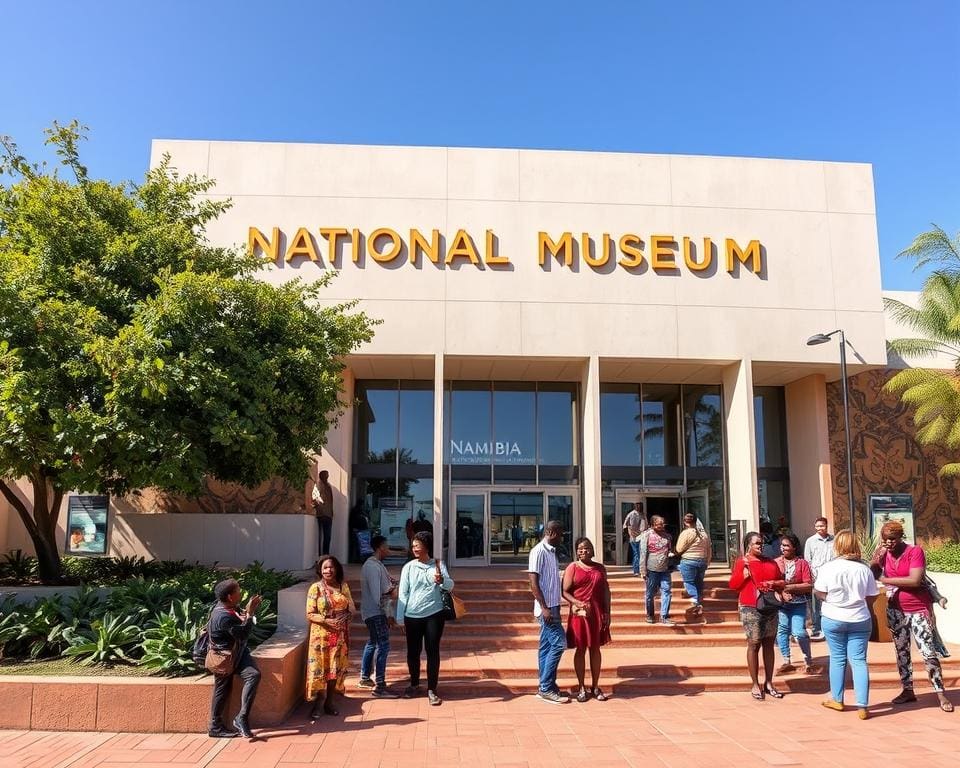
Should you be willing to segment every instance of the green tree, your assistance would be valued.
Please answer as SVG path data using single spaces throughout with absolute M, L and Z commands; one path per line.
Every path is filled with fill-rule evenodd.
M 952 239 L 938 226 L 932 230 L 922 233 L 899 256 L 915 259 L 915 269 L 937 266 L 925 282 L 916 308 L 896 299 L 884 299 L 885 308 L 894 319 L 918 333 L 918 337 L 894 339 L 888 342 L 889 349 L 903 359 L 931 357 L 940 353 L 953 359 L 953 371 L 922 368 L 905 368 L 894 375 L 884 387 L 885 391 L 899 395 L 902 402 L 914 408 L 913 418 L 918 442 L 923 445 L 940 445 L 952 450 L 960 449 L 960 237 Z M 942 476 L 960 476 L 960 462 L 949 462 L 939 470 Z
M 354 309 L 354 303 L 324 304 L 322 293 L 330 277 L 309 285 L 294 280 L 278 287 L 255 277 L 265 264 L 242 250 L 211 246 L 204 231 L 231 203 L 206 197 L 214 182 L 192 175 L 180 176 L 166 158 L 138 185 L 90 179 L 77 150 L 85 130 L 76 123 L 52 126 L 46 137 L 60 158 L 53 169 L 26 161 L 9 138 L 0 138 L 0 172 L 12 180 L 0 188 L 0 491 L 20 516 L 36 548 L 42 580 L 55 581 L 61 575 L 55 535 L 57 515 L 64 493 L 71 489 L 119 494 L 150 486 L 188 495 L 199 494 L 205 476 L 252 486 L 277 475 L 298 486 L 307 480 L 308 455 L 322 447 L 328 429 L 342 411 L 339 399 L 343 357 L 371 338 L 375 321 Z M 28 478 L 33 492 L 32 509 L 13 490 L 12 479 Z

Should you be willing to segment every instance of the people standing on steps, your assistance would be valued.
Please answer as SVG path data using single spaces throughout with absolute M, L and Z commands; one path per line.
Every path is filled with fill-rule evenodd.
M 786 583 L 782 595 L 784 603 L 779 611 L 777 641 L 783 662 L 778 671 L 779 675 L 796 671 L 791 659 L 791 637 L 795 639 L 803 655 L 804 663 L 803 674 L 818 674 L 822 671 L 812 661 L 810 640 L 806 628 L 808 604 L 814 581 L 811 569 L 806 560 L 798 556 L 800 545 L 798 537 L 794 534 L 790 533 L 780 537 L 781 554 L 776 561 Z
M 626 532 L 629 542 L 632 558 L 633 576 L 640 577 L 640 539 L 641 535 L 648 527 L 646 516 L 641 502 L 636 502 L 633 508 L 627 515 L 624 521 L 623 528 Z
M 916 701 L 913 684 L 913 668 L 910 645 L 911 635 L 919 650 L 932 687 L 938 698 L 940 708 L 945 712 L 953 712 L 954 706 L 946 696 L 940 659 L 949 655 L 932 620 L 933 599 L 925 583 L 925 554 L 922 548 L 904 542 L 904 528 L 899 522 L 889 521 L 882 526 L 879 543 L 871 564 L 872 571 L 888 590 L 887 620 L 892 636 L 902 688 L 902 692 L 892 699 L 892 703 L 897 705 Z
M 668 626 L 676 625 L 669 617 L 671 602 L 672 576 L 669 566 L 669 555 L 672 550 L 672 538 L 666 531 L 665 519 L 660 516 L 653 516 L 650 521 L 650 528 L 641 535 L 640 550 L 640 575 L 645 581 L 645 603 L 647 623 L 655 623 L 655 594 L 659 588 L 661 602 L 660 617 L 661 623 Z
M 824 517 L 819 517 L 814 524 L 815 532 L 804 542 L 803 557 L 809 564 L 815 581 L 820 570 L 823 565 L 836 557 L 834 550 L 834 536 L 828 532 L 828 520 Z M 811 596 L 810 608 L 812 628 L 811 640 L 823 640 L 821 621 L 821 600 L 814 592 Z
M 683 518 L 684 528 L 678 536 L 676 544 L 676 553 L 680 558 L 678 567 L 687 593 L 693 603 L 687 612 L 689 616 L 700 618 L 703 612 L 702 603 L 706 570 L 712 558 L 712 545 L 708 534 L 700 521 L 691 513 L 686 513 Z
M 560 614 L 560 607 L 562 599 L 560 578 L 556 550 L 562 539 L 564 531 L 561 522 L 552 519 L 544 527 L 542 540 L 532 548 L 529 554 L 527 574 L 534 599 L 534 615 L 540 623 L 540 637 L 538 653 L 538 698 L 550 704 L 566 704 L 570 701 L 569 697 L 561 693 L 556 682 L 558 665 L 566 646 L 566 636 Z
M 318 479 L 311 492 L 312 506 L 317 519 L 319 532 L 318 549 L 318 555 L 321 557 L 329 554 L 332 530 L 333 516 L 333 493 L 332 488 L 328 480 L 330 473 L 326 470 L 321 470 L 318 475 Z
M 358 687 L 372 689 L 372 696 L 376 698 L 399 698 L 399 695 L 389 690 L 386 685 L 386 671 L 387 659 L 390 649 L 390 628 L 396 624 L 392 608 L 392 600 L 398 596 L 397 581 L 391 577 L 383 563 L 384 558 L 390 555 L 386 537 L 376 534 L 370 541 L 373 552 L 365 561 L 361 569 L 361 616 L 369 632 L 369 638 L 363 649 Z M 375 677 L 371 679 L 371 672 L 375 668 Z
M 578 681 L 577 702 L 584 703 L 592 696 L 599 702 L 607 701 L 607 696 L 599 686 L 599 678 L 602 664 L 601 647 L 610 642 L 611 595 L 605 565 L 594 561 L 594 546 L 588 538 L 582 537 L 575 542 L 576 560 L 568 565 L 564 572 L 562 583 L 562 596 L 570 605 L 566 635 L 568 648 L 575 649 L 574 666 Z M 591 688 L 585 687 L 585 656 L 588 649 L 590 656 Z

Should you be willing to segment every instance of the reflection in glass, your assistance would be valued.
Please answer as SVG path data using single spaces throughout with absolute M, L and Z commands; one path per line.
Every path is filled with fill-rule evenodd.
M 601 391 L 600 419 L 601 423 L 601 459 L 603 464 L 609 466 L 640 466 L 641 461 L 639 433 L 638 435 L 640 412 L 638 390 L 637 386 L 603 385 Z
M 790 529 L 789 500 L 789 490 L 788 483 L 781 480 L 761 479 L 758 482 L 759 494 L 760 519 L 771 523 L 775 530 Z
M 758 467 L 787 467 L 787 455 L 785 427 L 785 412 L 784 391 L 782 387 L 754 387 L 755 435 Z
M 577 465 L 576 438 L 576 409 L 575 384 L 543 384 L 538 385 L 537 400 L 537 421 L 539 460 L 540 465 Z
M 360 388 L 358 394 L 358 463 L 380 464 L 384 463 L 395 464 L 398 433 L 397 411 L 398 405 L 398 394 L 395 383 L 372 384 Z
M 493 461 L 489 446 L 492 442 L 491 429 L 491 393 L 489 383 L 454 382 L 450 396 L 451 409 L 450 418 L 450 436 L 448 448 L 450 463 L 454 465 L 489 465 Z
M 535 391 L 532 383 L 498 383 L 494 384 L 493 398 L 494 438 L 491 451 L 494 464 L 517 465 L 534 465 L 536 461 Z
M 399 396 L 400 417 L 399 428 L 400 463 L 433 464 L 434 395 L 432 382 L 402 382 Z
M 562 542 L 557 547 L 557 558 L 559 562 L 569 562 L 574 558 L 573 545 L 573 531 L 574 527 L 573 512 L 574 501 L 572 496 L 567 494 L 547 494 L 547 521 L 556 520 L 562 524 L 564 530 Z M 597 543 L 593 541 L 595 554 L 598 552 Z
M 491 562 L 525 562 L 531 548 L 539 541 L 543 531 L 543 494 L 539 492 L 495 492 L 490 494 L 490 540 L 489 545 Z
M 641 433 L 643 448 L 643 461 L 646 466 L 680 466 L 678 434 L 678 407 L 680 399 L 680 385 L 651 384 L 642 386 Z
M 718 385 L 685 385 L 683 389 L 687 466 L 713 466 L 718 467 L 723 465 L 723 410 L 720 389 Z
M 456 556 L 461 559 L 472 558 L 483 558 L 484 554 L 483 549 L 484 514 L 485 496 L 481 494 L 455 494 L 455 526 Z
M 713 548 L 713 558 L 714 562 L 726 560 L 726 520 L 724 487 L 722 479 L 692 481 L 689 485 L 689 491 L 692 492 L 707 488 L 707 500 L 694 496 L 686 500 L 688 510 L 698 516 L 709 531 Z M 708 510 L 708 520 L 701 517 L 705 505 Z

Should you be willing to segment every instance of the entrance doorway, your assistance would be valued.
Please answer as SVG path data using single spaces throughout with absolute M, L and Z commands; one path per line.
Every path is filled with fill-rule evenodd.
M 564 538 L 558 549 L 558 559 L 570 560 L 572 545 L 579 528 L 579 489 L 570 487 L 556 487 L 510 488 L 485 486 L 472 488 L 462 487 L 451 489 L 451 507 L 454 524 L 450 526 L 450 558 L 453 565 L 521 564 L 527 563 L 530 550 L 542 538 L 543 528 L 548 520 L 558 520 L 564 527 Z
M 664 517 L 667 532 L 672 535 L 674 542 L 682 528 L 682 517 L 688 512 L 694 513 L 706 528 L 709 524 L 709 504 L 706 488 L 686 493 L 682 488 L 669 489 L 658 487 L 652 488 L 617 489 L 615 495 L 615 516 L 616 546 L 604 552 L 607 557 L 614 555 L 614 564 L 625 565 L 630 564 L 631 554 L 628 539 L 623 530 L 624 520 L 636 504 L 640 504 L 648 521 L 654 516 Z

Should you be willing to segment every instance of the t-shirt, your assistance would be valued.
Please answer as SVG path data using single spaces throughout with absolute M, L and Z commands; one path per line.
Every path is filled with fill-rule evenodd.
M 881 561 L 883 576 L 894 577 L 909 577 L 911 568 L 925 568 L 925 554 L 921 547 L 905 544 L 905 549 L 899 558 L 895 558 L 891 553 L 887 552 Z M 921 584 L 919 587 L 910 588 L 906 587 L 895 587 L 896 605 L 905 612 L 918 613 L 929 613 L 932 607 L 933 601 L 926 587 Z M 888 588 L 888 592 L 894 588 Z
M 542 540 L 530 550 L 528 561 L 528 572 L 539 574 L 539 586 L 548 609 L 559 606 L 561 602 L 561 588 L 558 563 L 556 555 L 556 548 L 548 544 L 546 540 Z M 543 611 L 538 601 L 534 600 L 534 617 L 542 616 Z
M 668 572 L 668 556 L 672 542 L 671 537 L 667 534 L 662 536 L 650 528 L 645 534 L 645 538 L 641 540 L 641 563 L 644 569 L 651 572 L 659 573 Z
M 376 556 L 369 556 L 361 568 L 361 616 L 364 621 L 375 616 L 386 614 L 386 596 L 393 588 L 386 568 Z
M 871 617 L 865 598 L 879 594 L 877 583 L 869 567 L 864 562 L 837 558 L 823 564 L 820 568 L 815 580 L 814 589 L 827 594 L 821 606 L 821 615 L 837 621 L 852 623 L 864 621 Z

